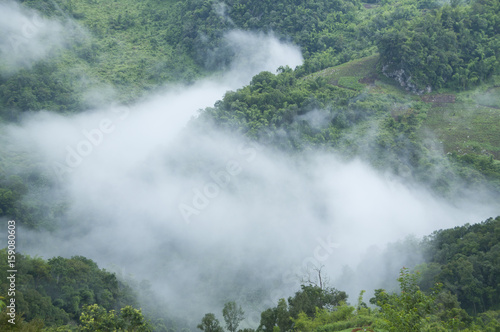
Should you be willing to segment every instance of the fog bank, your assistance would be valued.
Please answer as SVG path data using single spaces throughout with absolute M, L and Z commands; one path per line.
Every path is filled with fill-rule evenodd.
M 77 40 L 82 38 L 86 38 L 86 34 L 83 29 L 78 27 L 70 20 L 61 21 L 42 17 L 37 11 L 22 6 L 16 1 L 7 0 L 0 3 L 0 41 L 0 73 L 5 74 L 11 74 L 22 68 L 29 68 L 37 61 L 42 60 L 54 55 L 56 51 L 60 50 L 72 44 Z
M 19 229 L 19 249 L 23 252 L 44 257 L 82 255 L 97 261 L 101 267 L 118 267 L 121 274 L 151 281 L 153 290 L 169 307 L 168 312 L 198 322 L 206 312 L 220 312 L 224 301 L 237 300 L 248 314 L 246 325 L 256 327 L 260 312 L 298 289 L 298 279 L 309 267 L 324 265 L 326 273 L 333 279 L 341 273 L 344 265 L 356 266 L 368 248 L 404 237 L 408 234 L 425 235 L 436 229 L 477 222 L 499 213 L 499 206 L 489 202 L 482 203 L 465 196 L 461 202 L 448 202 L 413 184 L 409 186 L 396 177 L 376 171 L 361 160 L 344 161 L 333 153 L 308 152 L 298 158 L 249 141 L 235 134 L 222 133 L 212 128 L 185 128 L 200 108 L 211 106 L 227 92 L 248 83 L 252 76 L 264 70 L 274 72 L 280 65 L 297 66 L 302 60 L 298 47 L 277 41 L 273 36 L 236 31 L 225 36 L 234 49 L 237 58 L 227 73 L 200 81 L 190 86 L 171 88 L 132 107 L 106 106 L 80 115 L 60 116 L 47 111 L 28 116 L 19 125 L 2 128 L 19 150 L 31 152 L 43 168 L 51 173 L 57 183 L 53 195 L 64 195 L 71 204 L 62 224 L 54 233 Z

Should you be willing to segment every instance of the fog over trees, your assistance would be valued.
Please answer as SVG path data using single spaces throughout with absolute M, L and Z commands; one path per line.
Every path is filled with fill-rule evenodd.
M 0 3 L 0 223 L 4 236 L 0 251 L 0 331 L 185 331 L 224 332 L 437 331 L 497 331 L 500 327 L 500 19 L 500 3 L 496 0 L 435 1 L 387 0 L 205 1 L 7 0 Z

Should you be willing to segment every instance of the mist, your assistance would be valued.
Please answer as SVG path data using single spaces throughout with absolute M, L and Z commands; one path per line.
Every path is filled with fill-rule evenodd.
M 21 69 L 25 68 L 29 68 L 37 61 L 49 58 L 53 56 L 59 51 L 69 46 L 80 38 L 85 38 L 86 34 L 84 30 L 76 25 L 70 20 L 59 20 L 44 18 L 37 11 L 22 6 L 16 1 L 7 0 L 0 3 L 0 72 L 3 74 L 12 74 Z
M 228 71 L 187 86 L 171 87 L 132 106 L 106 105 L 78 115 L 62 116 L 47 111 L 28 115 L 18 124 L 0 128 L 4 135 L 17 149 L 33 156 L 38 166 L 52 176 L 56 185 L 44 197 L 48 200 L 63 197 L 71 203 L 63 221 L 53 232 L 19 228 L 19 251 L 44 257 L 83 255 L 127 278 L 149 281 L 157 299 L 166 305 L 167 314 L 188 319 L 195 325 L 206 312 L 220 312 L 225 301 L 236 300 L 247 313 L 246 326 L 256 327 L 262 311 L 297 291 L 302 277 L 313 267 L 325 266 L 324 271 L 332 281 L 341 276 L 345 266 L 355 267 L 364 260 L 366 251 L 411 234 L 423 236 L 437 229 L 478 222 L 499 213 L 499 203 L 475 199 L 476 193 L 453 202 L 437 197 L 424 188 L 387 173 L 375 170 L 361 159 L 346 160 L 332 152 L 310 151 L 298 157 L 214 128 L 194 125 L 200 109 L 211 106 L 229 90 L 234 90 L 250 82 L 252 76 L 264 70 L 275 72 L 279 66 L 295 67 L 301 63 L 302 57 L 297 46 L 280 42 L 271 35 L 234 31 L 226 34 L 226 40 L 233 48 L 235 59 Z M 373 276 L 367 275 L 348 285 L 351 301 Z M 323 112 L 316 110 L 302 118 L 319 127 L 326 117 Z M 342 291 L 343 284 L 331 284 Z

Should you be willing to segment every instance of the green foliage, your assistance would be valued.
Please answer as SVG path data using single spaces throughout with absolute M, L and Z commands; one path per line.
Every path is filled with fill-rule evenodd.
M 489 219 L 482 223 L 437 231 L 422 240 L 415 250 L 423 253 L 426 263 L 414 267 L 420 278 L 415 274 L 409 273 L 408 269 L 403 269 L 399 279 L 402 291 L 400 295 L 389 294 L 383 289 L 375 289 L 375 295 L 369 302 L 381 306 L 381 314 L 386 321 L 386 326 L 396 329 L 407 323 L 412 326 L 404 327 L 405 331 L 416 325 L 422 331 L 457 331 L 462 330 L 477 331 L 494 330 L 496 315 L 495 311 L 500 306 L 498 273 L 499 259 L 498 252 L 500 217 Z M 442 288 L 438 293 L 435 287 L 438 282 Z
M 435 103 L 428 113 L 428 116 L 425 122 L 425 126 L 429 127 L 438 137 L 439 141 L 443 142 L 443 148 L 446 153 L 454 153 L 458 155 L 470 154 L 488 156 L 493 156 L 493 159 L 500 160 L 500 136 L 496 134 L 500 131 L 500 113 L 492 94 L 500 94 L 500 89 L 490 88 L 486 91 L 483 90 L 487 87 L 479 88 L 474 91 L 468 91 L 457 95 L 457 101 L 454 103 Z
M 130 288 L 117 280 L 115 275 L 100 269 L 92 260 L 79 256 L 75 256 L 70 259 L 59 257 L 50 259 L 46 261 L 40 258 L 33 258 L 17 253 L 16 258 L 16 265 L 19 270 L 24 272 L 17 275 L 16 303 L 18 312 L 22 313 L 27 322 L 41 318 L 46 326 L 57 326 L 66 324 L 71 321 L 76 321 L 80 316 L 82 307 L 94 304 L 98 304 L 103 310 L 119 309 L 126 305 L 135 305 L 135 297 Z M 0 253 L 0 258 L 2 270 L 1 274 L 0 293 L 5 294 L 8 288 L 8 281 L 6 277 L 7 265 L 7 252 L 4 248 Z
M 197 325 L 197 328 L 205 332 L 224 332 L 223 328 L 220 325 L 219 321 L 215 316 L 213 313 L 207 313 L 202 319 L 201 323 Z
M 364 89 L 365 85 L 358 82 L 363 78 L 359 76 L 354 76 L 356 77 L 341 77 L 338 82 L 339 86 L 359 91 L 361 91 Z
M 490 332 L 495 332 L 500 330 L 500 310 L 493 311 L 491 310 L 480 314 L 476 320 L 473 326 L 477 329 L 481 329 L 481 331 Z
M 339 291 L 334 288 L 323 289 L 319 287 L 311 285 L 301 285 L 301 291 L 296 292 L 293 297 L 289 297 L 288 302 L 284 299 L 280 299 L 276 307 L 268 309 L 261 313 L 261 321 L 257 331 L 273 331 L 278 330 L 282 332 L 290 331 L 296 327 L 297 322 L 303 323 L 305 328 L 310 328 L 312 323 L 311 319 L 319 312 L 324 313 L 320 310 L 325 310 L 325 313 L 331 311 L 345 303 L 347 299 L 347 295 L 344 291 Z M 330 314 L 338 318 L 351 309 L 340 309 L 339 313 Z
M 80 316 L 81 329 L 84 331 L 112 331 L 117 329 L 117 318 L 115 313 L 113 310 L 108 312 L 103 308 L 96 304 L 84 307 Z
M 452 152 L 451 157 L 459 163 L 465 166 L 470 166 L 474 168 L 486 176 L 492 183 L 492 185 L 500 185 L 500 163 L 494 160 L 492 156 L 488 156 L 475 154 L 471 153 L 462 155 L 458 155 Z
M 232 0 L 226 1 L 222 4 L 215 1 L 191 0 L 185 3 L 182 11 L 183 15 L 182 20 L 186 22 L 179 38 L 187 47 L 198 63 L 212 69 L 227 65 L 228 61 L 232 55 L 229 49 L 220 42 L 223 32 L 234 28 L 257 31 L 272 32 L 284 39 L 291 39 L 295 44 L 300 45 L 306 58 L 310 59 L 303 68 L 302 73 L 311 72 L 337 64 L 338 61 L 345 62 L 352 57 L 357 56 L 372 42 L 368 39 L 364 39 L 360 42 L 352 42 L 356 37 L 356 24 L 361 19 L 357 14 L 361 4 L 356 0 L 343 1 L 305 0 L 293 1 L 288 0 L 279 2 Z
M 235 55 L 223 41 L 224 33 L 232 29 L 272 32 L 283 40 L 291 40 L 302 48 L 306 63 L 296 69 L 281 67 L 276 75 L 267 71 L 256 75 L 248 86 L 228 93 L 211 108 L 205 109 L 193 127 L 211 123 L 220 128 L 241 133 L 285 150 L 300 151 L 313 147 L 331 148 L 349 157 L 362 155 L 376 167 L 428 184 L 439 193 L 450 193 L 454 175 L 450 175 L 448 160 L 430 151 L 419 131 L 423 122 L 435 130 L 446 127 L 445 148 L 450 154 L 453 169 L 469 184 L 489 182 L 492 187 L 500 189 L 499 146 L 497 131 L 498 88 L 493 87 L 477 98 L 470 113 L 460 125 L 440 115 L 449 111 L 458 112 L 458 104 L 432 106 L 404 93 L 380 78 L 377 65 L 388 75 L 395 76 L 413 92 L 426 92 L 428 88 L 462 90 L 484 82 L 498 73 L 500 55 L 499 2 L 495 0 L 452 1 L 451 5 L 442 6 L 435 0 L 394 0 L 372 1 L 367 5 L 356 0 L 268 1 L 229 0 L 224 3 L 208 0 L 169 1 L 61 0 L 50 1 L 26 0 L 23 5 L 40 10 L 44 16 L 59 20 L 70 17 L 89 31 L 88 36 L 77 40 L 52 58 L 37 62 L 30 68 L 0 72 L 0 118 L 4 121 L 18 121 L 23 112 L 46 109 L 61 113 L 81 112 L 93 106 L 87 91 L 110 86 L 115 95 L 102 97 L 116 99 L 124 103 L 132 102 L 166 82 L 189 82 L 209 72 L 225 68 Z M 436 232 L 425 243 L 429 262 L 421 266 L 422 278 L 418 288 L 415 275 L 403 270 L 400 279 L 402 293 L 397 295 L 376 289 L 373 303 L 380 303 L 388 330 L 497 330 L 500 301 L 498 218 L 481 224 Z M 43 259 L 18 255 L 19 275 L 18 303 L 26 321 L 18 320 L 20 330 L 71 330 L 78 317 L 86 330 L 149 330 L 140 311 L 124 305 L 136 304 L 134 294 L 113 275 L 98 268 L 94 262 L 83 257 Z M 304 285 L 298 293 L 261 313 L 260 331 L 286 332 L 295 329 L 303 331 L 333 331 L 379 323 L 378 318 L 360 300 L 356 309 L 345 304 L 346 294 L 337 290 Z M 17 219 L 28 227 L 52 227 L 65 211 L 65 204 L 50 205 L 29 195 L 30 191 L 42 192 L 53 185 L 45 175 L 32 171 L 34 165 L 24 165 L 17 175 L 4 172 L 21 155 L 8 156 L 2 147 L 0 155 L 0 217 Z M 224 306 L 223 315 L 229 331 L 236 331 L 243 314 L 233 301 Z M 206 332 L 223 332 L 214 314 L 206 314 L 198 328 Z M 438 280 L 444 283 L 444 291 L 438 294 L 425 295 Z M 3 250 L 0 254 L 1 267 L 7 261 Z M 6 278 L 2 277 L 1 294 L 6 290 Z M 478 136 L 469 139 L 468 126 Z M 0 330 L 6 326 L 2 315 Z
M 425 184 L 440 195 L 459 195 L 464 188 L 455 185 L 460 178 L 472 186 L 485 185 L 500 192 L 500 184 L 496 179 L 497 162 L 486 158 L 480 163 L 465 163 L 452 160 L 455 173 L 449 171 L 449 159 L 427 143 L 428 139 L 421 127 L 423 123 L 428 124 L 427 115 L 431 108 L 429 104 L 418 99 L 402 95 L 400 91 L 387 90 L 387 85 L 380 83 L 369 88 L 356 77 L 356 82 L 351 73 L 358 70 L 369 81 L 374 79 L 374 67 L 378 58 L 373 56 L 329 69 L 299 80 L 290 69 L 282 68 L 277 76 L 265 71 L 255 76 L 250 85 L 233 92 L 229 92 L 213 107 L 205 109 L 197 121 L 199 126 L 209 123 L 225 130 L 238 132 L 284 150 L 299 151 L 314 147 L 331 148 L 350 157 L 361 156 L 374 166 L 417 181 Z M 363 92 L 338 86 L 346 82 L 364 86 Z
M 116 90 L 118 99 L 124 102 L 129 102 L 141 96 L 144 92 L 170 81 L 191 81 L 209 71 L 218 70 L 228 65 L 234 55 L 229 47 L 223 43 L 224 33 L 231 29 L 272 32 L 301 46 L 306 62 L 297 71 L 298 77 L 329 67 L 374 54 L 376 50 L 375 45 L 374 31 L 407 17 L 394 12 L 392 3 L 373 11 L 365 10 L 357 0 L 341 1 L 294 1 L 276 2 L 231 0 L 224 3 L 200 0 L 160 2 L 153 0 L 139 2 L 106 0 L 98 1 L 75 0 L 68 2 L 59 0 L 46 5 L 36 1 L 24 1 L 23 5 L 35 8 L 52 19 L 65 20 L 64 15 L 70 17 L 90 31 L 89 35 L 79 36 L 78 41 L 63 51 L 54 59 L 37 63 L 33 67 L 0 79 L 0 109 L 5 119 L 16 120 L 20 111 L 47 109 L 63 112 L 75 112 L 91 107 L 91 103 L 82 92 L 97 85 L 110 85 Z M 348 82 L 355 90 L 362 87 Z
M 238 307 L 234 301 L 232 301 L 225 304 L 222 312 L 226 325 L 227 330 L 231 332 L 236 332 L 240 322 L 244 319 L 244 312 L 241 307 L 241 306 Z
M 81 111 L 84 105 L 81 102 L 81 91 L 84 87 L 78 84 L 80 78 L 74 73 L 63 71 L 63 67 L 59 65 L 54 61 L 38 62 L 30 69 L 23 69 L 13 76 L 4 77 L 0 76 L 0 101 L 3 101 L 0 110 L 0 116 L 3 120 L 10 121 L 17 121 L 22 111 L 49 109 L 63 113 Z
M 15 216 L 16 212 L 17 212 L 15 208 L 17 204 L 20 200 L 23 195 L 27 192 L 27 187 L 19 176 L 12 176 L 7 179 L 0 178 L 0 216 Z
M 356 311 L 360 312 L 363 311 L 368 308 L 366 304 L 363 300 L 363 297 L 366 291 L 365 290 L 361 290 L 360 295 L 358 297 L 358 302 L 356 307 Z
M 31 228 L 38 228 L 53 229 L 60 220 L 67 207 L 62 197 L 58 195 L 55 184 L 55 182 L 47 172 L 40 171 L 40 165 L 34 159 L 36 152 L 24 150 L 24 147 L 12 142 L 13 138 L 7 138 L 0 129 L 0 135 L 1 139 L 4 144 L 0 144 L 0 217 L 6 218 L 17 221 L 24 226 Z M 19 148 L 13 150 L 13 145 Z M 47 195 L 49 191 L 54 195 Z
M 440 271 L 434 278 L 444 283 L 444 288 L 449 290 L 457 296 L 462 308 L 470 314 L 476 314 L 490 309 L 497 309 L 500 304 L 500 282 L 499 278 L 500 256 L 500 216 L 495 219 L 491 218 L 480 224 L 468 225 L 446 230 L 437 231 L 427 238 L 425 244 L 429 261 L 440 265 Z
M 263 137 L 274 132 L 278 127 L 293 130 L 295 118 L 315 109 L 321 109 L 334 102 L 345 104 L 348 99 L 356 96 L 356 92 L 329 84 L 323 78 L 317 78 L 313 80 L 297 80 L 291 70 L 284 69 L 280 74 L 274 75 L 268 72 L 264 72 L 255 76 L 249 85 L 235 92 L 228 92 L 221 101 L 217 102 L 214 108 L 208 108 L 201 115 L 201 121 L 211 121 L 222 128 L 241 132 L 253 138 Z M 292 147 L 294 142 L 288 142 Z
M 402 268 L 399 279 L 401 293 L 388 295 L 377 305 L 381 306 L 381 314 L 385 321 L 384 322 L 387 330 L 392 332 L 401 331 L 416 332 L 421 331 L 422 326 L 427 315 L 433 311 L 433 307 L 435 296 L 426 295 L 420 289 L 417 282 L 417 275 L 410 273 L 407 268 Z
M 302 291 L 296 292 L 295 296 L 288 299 L 290 316 L 293 317 L 298 317 L 299 313 L 304 312 L 307 316 L 312 317 L 316 312 L 316 308 L 322 309 L 325 308 L 329 308 L 338 306 L 347 300 L 347 294 L 334 288 L 323 289 L 319 287 L 311 285 L 301 285 Z
M 365 57 L 339 65 L 333 66 L 323 70 L 315 72 L 303 78 L 306 79 L 313 79 L 319 76 L 325 78 L 329 82 L 333 84 L 343 79 L 354 79 L 353 74 L 359 79 L 365 79 L 374 80 L 378 77 L 378 73 L 376 69 L 377 64 L 379 61 L 379 54 Z M 300 72 L 300 68 L 298 68 L 296 73 Z M 365 84 L 361 87 L 361 88 L 365 88 Z
M 304 332 L 323 332 L 342 331 L 346 329 L 350 329 L 371 326 L 373 327 L 379 324 L 379 320 L 366 306 L 360 305 L 357 310 L 352 306 L 347 305 L 345 302 L 341 302 L 338 306 L 325 308 L 321 309 L 317 307 L 314 315 L 310 316 L 303 312 L 299 313 L 298 317 L 292 319 L 294 324 L 293 330 Z M 363 291 L 360 296 L 359 302 L 364 304 L 362 300 Z
M 315 313 L 311 318 L 303 312 L 299 313 L 298 317 L 295 319 L 293 319 L 294 325 L 294 329 L 298 331 L 305 332 L 312 332 L 318 330 L 319 326 L 324 328 L 320 330 L 329 330 L 333 327 L 331 323 L 336 323 L 342 321 L 348 321 L 352 319 L 354 315 L 355 308 L 351 306 L 346 305 L 345 303 L 341 303 L 340 305 L 335 308 L 335 310 L 321 309 L 317 308 Z M 352 324 L 348 323 L 346 325 L 346 329 Z
M 430 1 L 391 0 L 366 8 L 357 1 L 252 2 L 235 0 L 224 3 L 197 0 L 161 2 L 150 0 L 137 3 L 129 2 L 73 0 L 69 3 L 58 1 L 43 5 L 38 1 L 24 1 L 23 5 L 38 9 L 49 18 L 65 20 L 56 6 L 90 31 L 88 37 L 82 38 L 55 57 L 9 75 L 0 75 L 0 116 L 5 120 L 16 121 L 23 111 L 46 109 L 66 113 L 81 111 L 93 106 L 95 100 L 87 97 L 86 91 L 111 86 L 115 95 L 102 97 L 130 102 L 165 82 L 178 81 L 191 81 L 210 70 L 219 70 L 230 62 L 233 53 L 221 43 L 224 32 L 236 28 L 275 32 L 279 37 L 290 38 L 301 46 L 306 59 L 305 64 L 296 70 L 280 67 L 278 75 L 263 73 L 256 76 L 250 85 L 235 92 L 228 92 L 222 101 L 202 113 L 200 120 L 214 123 L 225 129 L 239 132 L 286 150 L 299 151 L 315 146 L 333 148 L 351 157 L 363 154 L 375 166 L 425 183 L 443 195 L 460 189 L 451 187 L 453 180 L 443 170 L 447 163 L 446 158 L 433 156 L 417 132 L 423 119 L 427 116 L 428 109 L 401 96 L 401 92 L 381 85 L 371 86 L 379 76 L 375 66 L 379 60 L 374 43 L 379 40 L 382 63 L 387 62 L 389 52 L 414 52 L 413 47 L 382 47 L 380 40 L 397 43 L 390 33 L 413 34 L 412 44 L 429 37 L 429 52 L 439 51 L 436 47 L 447 34 L 434 33 L 431 37 L 419 27 L 437 27 L 461 36 L 467 31 L 473 31 L 463 42 L 468 54 L 480 60 L 468 70 L 488 71 L 496 66 L 490 55 L 497 51 L 495 29 L 498 7 L 490 1 L 478 1 L 466 6 L 446 7 L 430 11 L 437 3 Z M 0 177 L 0 215 L 18 220 L 31 227 L 55 228 L 66 207 L 62 202 L 48 203 L 12 190 Z M 497 163 L 492 159 L 491 163 L 454 161 L 459 167 L 458 174 L 474 185 L 497 178 Z M 452 144 L 465 145 L 475 154 L 482 154 L 485 149 L 495 157 L 499 150 L 493 126 L 473 140 L 463 139 L 464 130 L 451 138 Z M 489 110 L 482 123 L 496 123 L 496 117 Z M 317 122 L 310 122 L 311 112 L 325 111 Z M 23 184 L 30 185 L 29 175 L 21 174 Z M 494 43 L 483 47 L 484 58 L 476 43 Z M 436 73 L 436 69 L 425 62 L 424 69 Z M 496 179 L 490 186 L 500 191 L 500 185 Z M 454 19 L 463 19 L 458 27 L 454 27 Z M 452 58 L 455 50 L 448 50 L 445 55 Z M 315 71 L 339 64 L 344 64 L 316 73 Z M 440 119 L 434 128 L 441 128 L 444 120 Z M 409 55 L 391 53 L 395 58 Z M 433 66 L 438 58 L 429 58 Z M 483 132 L 484 124 L 476 130 Z M 484 36 L 476 38 L 484 30 Z M 425 77 L 414 74 L 413 78 Z
M 162 3 L 152 0 L 142 2 L 105 0 L 99 1 L 73 0 L 69 2 L 60 0 L 51 2 L 35 1 L 23 1 L 23 6 L 32 7 L 51 19 L 63 22 L 73 20 L 87 30 L 80 29 L 70 44 L 48 60 L 41 60 L 31 67 L 8 73 L 0 71 L 0 116 L 5 120 L 16 120 L 22 111 L 47 109 L 63 113 L 80 111 L 93 107 L 95 101 L 86 94 L 97 88 L 107 87 L 114 91 L 111 96 L 102 96 L 103 102 L 110 97 L 126 103 L 135 100 L 147 92 L 167 82 L 177 81 L 191 81 L 202 74 L 203 69 L 196 65 L 182 39 L 179 29 L 183 26 L 181 19 L 184 8 L 183 2 Z
M 438 9 L 430 11 L 408 22 L 400 22 L 381 31 L 377 38 L 377 44 L 380 54 L 384 73 L 389 76 L 394 77 L 401 85 L 414 92 L 423 92 L 444 87 L 449 87 L 459 89 L 465 89 L 478 84 L 496 73 L 500 67 L 498 60 L 500 55 L 500 37 L 498 25 L 500 14 L 500 6 L 497 0 L 476 0 L 469 5 L 461 6 L 452 6 L 446 5 Z
M 12 318 L 7 315 L 7 310 L 2 310 L 0 313 L 0 331 L 13 331 L 32 332 L 36 332 L 43 331 L 44 325 L 43 320 L 39 319 L 35 319 L 29 322 L 25 320 L 23 313 L 16 312 L 15 325 L 9 322 Z M 70 331 L 69 329 L 65 329 L 64 332 Z
M 84 307 L 80 317 L 80 327 L 81 331 L 139 331 L 143 332 L 152 331 L 152 327 L 144 318 L 141 311 L 130 306 L 126 306 L 122 308 L 119 314 L 112 310 L 108 312 L 102 307 L 96 304 Z
M 408 269 L 402 269 L 400 277 L 401 295 L 389 294 L 383 289 L 375 289 L 375 295 L 369 302 L 381 307 L 380 315 L 386 320 L 385 326 L 389 329 L 410 331 L 413 325 L 415 330 L 428 331 L 480 331 L 493 330 L 498 322 L 496 310 L 500 306 L 498 272 L 498 252 L 500 217 L 495 219 L 489 219 L 482 223 L 437 231 L 422 240 L 414 250 L 423 253 L 426 263 L 418 265 L 414 268 L 419 275 L 410 273 Z M 440 284 L 441 290 L 437 292 L 436 283 Z
M 292 320 L 290 316 L 289 309 L 288 305 L 285 299 L 279 299 L 277 307 L 268 309 L 261 313 L 261 319 L 260 324 L 257 331 L 271 332 L 269 331 L 280 331 L 284 332 L 292 330 Z

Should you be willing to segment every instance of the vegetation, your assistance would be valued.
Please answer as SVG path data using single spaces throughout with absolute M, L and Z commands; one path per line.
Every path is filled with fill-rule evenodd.
M 310 332 L 363 330 L 370 331 L 496 331 L 500 325 L 498 318 L 500 313 L 500 304 L 498 275 L 500 235 L 500 217 L 477 224 L 437 231 L 421 240 L 415 248 L 413 243 L 407 243 L 414 250 L 425 253 L 425 263 L 413 267 L 414 272 L 403 266 L 398 279 L 400 289 L 398 293 L 390 293 L 383 289 L 375 289 L 375 295 L 369 302 L 378 308 L 369 308 L 363 300 L 364 291 L 361 292 L 356 306 L 347 304 L 347 293 L 331 288 L 322 288 L 314 284 L 303 285 L 301 290 L 287 300 L 280 299 L 276 307 L 263 311 L 257 331 L 291 331 Z M 204 331 L 223 331 L 214 314 L 206 314 L 198 328 Z M 224 310 L 237 306 L 233 301 L 225 305 Z
M 498 304 L 500 297 L 498 270 L 500 234 L 500 217 L 489 219 L 480 224 L 466 225 L 452 229 L 435 232 L 425 240 L 426 251 L 430 266 L 424 276 L 429 279 L 438 280 L 443 283 L 444 288 L 456 294 L 462 308 L 470 314 L 475 314 L 486 311 L 490 308 L 499 309 Z
M 235 55 L 225 41 L 224 34 L 233 29 L 266 32 L 301 46 L 305 63 L 297 68 L 281 67 L 275 72 L 261 72 L 238 91 L 229 91 L 213 107 L 205 108 L 189 126 L 203 128 L 209 123 L 217 129 L 240 133 L 275 148 L 297 154 L 312 149 L 334 150 L 346 158 L 362 158 L 375 167 L 430 188 L 435 194 L 459 197 L 464 191 L 480 187 L 500 195 L 500 2 L 496 0 L 452 1 L 447 5 L 435 0 L 333 0 L 256 1 L 242 0 L 135 1 L 93 0 L 20 0 L 21 6 L 37 10 L 44 17 L 66 24 L 71 42 L 29 66 L 10 67 L 0 58 L 0 123 L 16 123 L 28 112 L 46 110 L 63 114 L 83 112 L 108 102 L 133 103 L 167 83 L 190 83 L 201 77 L 226 69 Z M 306 284 L 293 296 L 262 312 L 258 332 L 324 332 L 360 329 L 383 331 L 499 331 L 500 323 L 500 217 L 478 224 L 437 231 L 417 243 L 417 250 L 424 253 L 425 263 L 400 271 L 398 294 L 378 288 L 369 308 L 360 294 L 357 306 L 348 305 L 345 291 Z M 19 270 L 16 294 L 17 307 L 21 315 L 15 328 L 26 331 L 168 330 L 160 319 L 151 324 L 138 307 L 137 295 L 127 285 L 86 257 L 44 259 L 16 254 L 16 263 Z M 51 176 L 42 172 L 26 151 L 11 151 L 7 144 L 0 146 L 0 218 L 17 219 L 22 227 L 53 230 L 68 211 L 64 195 L 47 200 L 45 193 L 57 187 Z M 221 312 L 228 332 L 236 332 L 245 315 L 242 307 L 228 301 Z M 220 332 L 224 330 L 215 314 L 207 313 L 197 327 L 204 332 Z M 7 250 L 0 250 L 0 295 L 7 294 Z M 4 300 L 0 298 L 0 330 L 10 329 Z M 2 140 L 9 143 L 2 127 Z
M 96 304 L 84 308 L 80 318 L 81 324 L 80 331 L 145 331 L 143 332 L 152 331 L 152 326 L 147 322 L 145 320 L 140 310 L 135 309 L 130 306 L 123 307 L 117 315 L 113 310 L 108 313 L 103 308 Z
M 364 158 L 377 167 L 425 184 L 442 195 L 458 195 L 465 187 L 456 187 L 457 179 L 471 187 L 482 185 L 499 192 L 500 168 L 492 153 L 498 148 L 496 125 L 487 125 L 486 120 L 498 117 L 495 112 L 487 111 L 488 118 L 483 118 L 483 113 L 468 113 L 458 120 L 465 126 L 474 125 L 480 136 L 474 150 L 451 149 L 447 155 L 440 152 L 436 146 L 430 145 L 426 129 L 437 128 L 437 132 L 445 132 L 444 128 L 439 127 L 443 121 L 428 117 L 438 117 L 435 103 L 394 90 L 394 86 L 380 81 L 373 83 L 377 76 L 375 66 L 378 56 L 371 56 L 342 65 L 330 68 L 304 78 L 296 78 L 296 72 L 283 67 L 277 75 L 265 71 L 253 78 L 250 84 L 236 91 L 228 92 L 214 107 L 205 109 L 198 120 L 202 122 L 210 122 L 225 130 L 240 132 L 254 139 L 259 140 L 288 151 L 299 151 L 321 147 L 342 153 L 349 158 L 354 156 Z M 454 108 L 457 114 L 462 107 L 467 109 L 468 102 L 459 101 L 443 107 Z M 450 138 L 446 144 L 462 144 L 447 130 L 444 138 Z M 353 72 L 360 76 L 346 76 Z
M 81 318 L 83 309 L 89 306 L 93 306 L 91 312 L 87 312 L 85 316 L 89 325 L 89 315 L 97 315 L 108 310 L 115 310 L 124 308 L 128 305 L 137 306 L 136 294 L 130 287 L 118 280 L 115 275 L 104 270 L 99 269 L 96 263 L 84 257 L 76 256 L 69 259 L 60 257 L 51 258 L 47 261 L 37 257 L 34 258 L 17 253 L 16 258 L 16 268 L 23 273 L 17 274 L 16 285 L 16 308 L 25 321 L 42 321 L 46 327 L 65 325 L 69 323 L 75 324 L 79 322 L 84 323 Z M 0 294 L 7 294 L 9 287 L 7 276 L 7 250 L 3 248 L 0 252 L 1 271 Z M 137 314 L 131 307 L 121 313 L 123 319 L 128 317 L 135 322 Z M 10 326 L 6 319 L 1 321 L 2 327 Z M 115 315 L 112 311 L 107 319 L 111 321 Z
M 46 109 L 62 113 L 80 112 L 112 100 L 129 104 L 167 82 L 189 82 L 208 73 L 224 69 L 235 55 L 224 42 L 224 33 L 232 29 L 272 32 L 282 39 L 292 41 L 301 47 L 305 60 L 304 64 L 295 69 L 283 67 L 275 73 L 259 73 L 245 88 L 230 92 L 213 107 L 203 111 L 198 125 L 209 122 L 227 130 L 236 131 L 288 151 L 299 151 L 320 147 L 343 153 L 347 158 L 362 157 L 376 167 L 425 184 L 440 195 L 460 196 L 464 186 L 455 186 L 459 179 L 469 188 L 485 186 L 498 193 L 500 189 L 500 176 L 497 87 L 499 62 L 498 2 L 494 0 L 478 0 L 441 6 L 436 0 L 388 0 L 363 3 L 356 1 L 248 1 L 232 0 L 224 3 L 197 0 L 160 2 L 149 0 L 138 3 L 127 1 L 56 1 L 26 0 L 22 4 L 67 25 L 73 41 L 50 57 L 36 62 L 31 66 L 8 71 L 0 63 L 0 119 L 17 122 L 24 112 Z M 1 148 L 0 163 L 0 216 L 19 220 L 29 227 L 55 228 L 67 209 L 65 199 L 43 202 L 43 193 L 56 185 L 50 177 L 18 157 Z M 433 90 L 431 95 L 420 98 L 397 88 L 401 84 L 415 92 Z M 4 171 L 14 166 L 22 171 L 12 174 Z M 430 145 L 427 128 L 437 137 Z M 459 91 L 479 85 L 477 90 Z M 28 192 L 41 193 L 28 198 Z M 75 23 L 87 30 L 74 28 Z
M 437 88 L 448 87 L 459 89 L 464 89 L 484 81 L 499 70 L 500 64 L 497 59 L 500 54 L 500 32 L 498 24 L 500 9 L 499 1 L 489 0 L 473 1 L 470 6 L 459 6 L 456 2 L 431 11 L 422 16 L 408 22 L 400 22 L 382 31 L 377 41 L 377 45 L 381 55 L 383 70 L 385 74 L 396 78 L 400 84 L 413 91 L 418 92 L 431 91 Z
M 446 331 L 450 329 L 460 331 L 494 331 L 499 326 L 500 290 L 499 274 L 500 217 L 477 224 L 437 231 L 421 240 L 414 250 L 425 253 L 425 263 L 414 267 L 415 273 L 404 267 L 399 276 L 400 292 L 391 294 L 382 289 L 377 289 L 370 303 L 377 305 L 378 309 L 369 308 L 363 301 L 363 290 L 355 307 L 347 304 L 347 293 L 332 288 L 313 285 L 302 285 L 301 290 L 287 300 L 281 298 L 276 307 L 262 311 L 258 331 L 339 331 L 364 327 L 379 331 Z M 114 274 L 99 269 L 95 263 L 83 257 L 43 259 L 16 254 L 17 267 L 23 271 L 17 280 L 16 299 L 21 317 L 17 322 L 22 330 L 40 330 L 49 331 L 70 330 L 135 331 L 164 330 L 164 324 L 150 324 L 140 311 L 129 305 L 137 305 L 135 295 L 129 287 L 117 280 Z M 222 312 L 228 331 L 236 331 L 244 316 L 243 309 L 234 302 L 226 302 Z M 206 314 L 198 326 L 202 331 L 222 332 L 223 328 L 214 314 Z M 7 271 L 7 251 L 2 249 L 0 260 L 4 262 L 3 271 Z M 1 311 L 0 326 L 8 326 L 6 310 Z M 4 277 L 0 285 L 2 293 L 6 294 L 8 278 Z M 250 328 L 238 331 L 251 332 Z
M 203 318 L 201 323 L 197 326 L 198 328 L 199 329 L 205 332 L 222 332 L 224 331 L 219 322 L 215 317 L 215 315 L 211 313 L 207 313 Z
M 433 311 L 432 307 L 435 301 L 435 297 L 424 294 L 419 288 L 417 284 L 417 275 L 409 273 L 408 269 L 402 268 L 399 279 L 401 293 L 389 295 L 383 292 L 377 293 L 381 299 L 376 301 L 377 305 L 381 306 L 381 315 L 383 319 L 383 323 L 388 331 L 421 331 L 422 327 L 425 322 L 425 317 Z
M 228 331 L 232 332 L 236 332 L 240 323 L 243 319 L 244 317 L 244 313 L 241 307 L 237 307 L 236 303 L 234 301 L 226 303 L 223 309 L 223 316 L 226 323 L 226 327 Z

